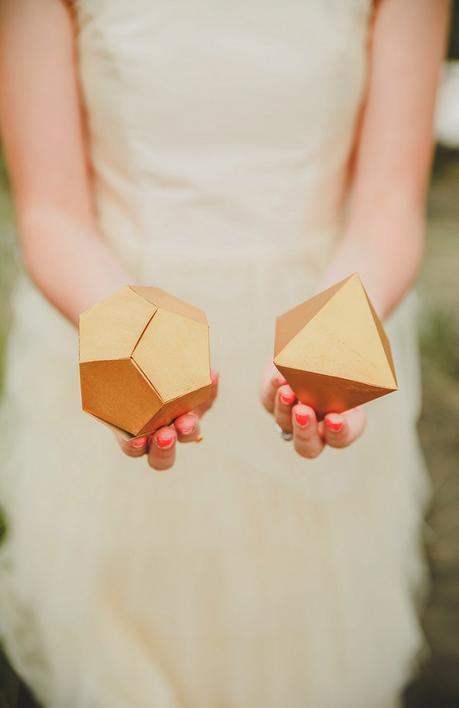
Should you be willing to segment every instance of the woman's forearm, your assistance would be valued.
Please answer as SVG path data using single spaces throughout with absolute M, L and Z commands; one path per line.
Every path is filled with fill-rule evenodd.
M 350 221 L 337 246 L 332 260 L 324 275 L 321 285 L 325 288 L 355 272 L 358 273 L 379 316 L 383 319 L 389 315 L 403 298 L 415 280 L 421 264 L 424 246 L 424 218 L 420 209 L 409 207 L 401 202 L 387 203 L 383 198 L 380 205 L 372 205 L 368 212 Z
M 354 151 L 352 170 L 352 197 L 347 224 L 322 284 L 327 285 L 354 272 L 358 272 L 380 316 L 386 318 L 400 301 L 414 280 L 419 268 L 423 250 L 424 206 L 432 153 L 433 117 L 441 63 L 445 51 L 449 6 L 448 0 L 383 0 L 374 4 L 373 25 L 369 50 L 369 69 L 367 90 Z
M 50 302 L 73 324 L 77 324 L 79 314 L 105 296 L 129 282 L 129 276 L 110 249 L 97 232 L 93 224 L 76 219 L 64 212 L 54 208 L 44 208 L 23 209 L 18 216 L 18 222 L 25 265 L 32 279 Z
M 54 0 L 43 0 L 39 3 L 14 0 L 1 0 L 0 5 L 0 127 L 14 195 L 19 231 L 25 263 L 31 277 L 44 294 L 72 323 L 76 323 L 81 312 L 130 279 L 97 231 L 91 178 L 89 137 L 80 100 L 80 85 L 76 62 L 77 50 L 72 16 L 65 3 Z

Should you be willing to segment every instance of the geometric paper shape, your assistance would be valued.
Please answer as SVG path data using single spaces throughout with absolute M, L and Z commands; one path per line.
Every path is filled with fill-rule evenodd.
M 274 351 L 274 364 L 284 376 L 300 401 L 313 407 L 320 420 L 326 413 L 343 411 L 396 390 L 398 386 L 389 342 L 379 319 L 357 274 L 354 274 L 287 312 L 277 318 Z
M 80 315 L 79 328 L 79 359 L 82 406 L 84 410 L 105 422 L 137 436 L 150 433 L 190 410 L 209 401 L 212 389 L 210 370 L 209 329 L 207 319 L 202 311 L 159 288 L 139 286 L 127 286 Z

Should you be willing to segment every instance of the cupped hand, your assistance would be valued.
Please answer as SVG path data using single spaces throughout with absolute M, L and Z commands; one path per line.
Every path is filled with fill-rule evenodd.
M 212 392 L 209 400 L 206 404 L 178 417 L 169 425 L 161 427 L 149 435 L 136 438 L 132 438 L 120 431 L 114 431 L 121 449 L 128 457 L 140 457 L 147 455 L 149 466 L 156 470 L 166 470 L 174 465 L 176 454 L 176 442 L 187 443 L 201 440 L 199 420 L 212 405 L 217 395 L 218 389 L 218 373 L 213 369 L 211 373 L 212 383 Z
M 263 405 L 273 415 L 275 420 L 282 430 L 293 434 L 292 440 L 294 448 L 299 455 L 306 458 L 315 458 L 320 454 L 326 445 L 337 448 L 344 448 L 353 443 L 363 432 L 366 422 L 366 413 L 361 406 L 349 410 L 343 413 L 328 413 L 322 421 L 318 421 L 315 411 L 309 406 L 298 401 L 293 391 L 283 376 L 277 371 L 272 363 L 267 363 L 261 384 L 261 397 Z

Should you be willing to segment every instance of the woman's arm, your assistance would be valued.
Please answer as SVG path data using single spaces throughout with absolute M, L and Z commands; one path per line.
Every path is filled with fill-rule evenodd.
M 97 231 L 91 200 L 89 173 L 75 66 L 73 29 L 69 11 L 61 0 L 3 0 L 0 4 L 0 127 L 14 192 L 17 220 L 25 263 L 32 278 L 43 293 L 72 323 L 77 323 L 80 312 L 128 282 L 129 277 Z
M 449 0 L 380 0 L 376 4 L 370 51 L 370 67 L 368 91 L 357 142 L 352 186 L 353 192 L 347 225 L 323 282 L 326 287 L 355 271 L 359 273 L 380 316 L 385 318 L 400 301 L 413 282 L 420 266 L 423 252 L 425 195 L 431 163 L 434 108 L 441 63 L 444 56 L 447 32 L 449 8 Z
M 420 266 L 423 251 L 425 194 L 431 159 L 434 106 L 447 31 L 449 0 L 377 0 L 370 49 L 370 66 L 368 90 L 356 142 L 352 180 L 352 198 L 346 228 L 320 286 L 319 291 L 357 270 L 360 275 L 379 315 L 384 318 L 394 309 L 411 285 Z M 335 447 L 346 447 L 359 437 L 365 426 L 365 413 L 362 407 L 340 414 L 330 413 L 319 425 L 313 409 L 297 402 L 292 390 L 269 362 L 265 370 L 262 383 L 262 401 L 283 429 L 293 433 L 293 443 L 297 453 L 306 458 L 319 455 L 325 444 Z

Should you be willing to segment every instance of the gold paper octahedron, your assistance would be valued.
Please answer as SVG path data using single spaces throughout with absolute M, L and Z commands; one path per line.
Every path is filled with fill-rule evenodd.
M 389 341 L 357 273 L 349 277 L 285 313 L 277 317 L 274 351 L 274 364 L 286 379 L 300 401 L 312 407 L 320 419 L 328 412 L 342 412 L 355 406 L 397 390 L 397 381 Z
M 82 403 L 83 409 L 107 423 L 137 436 L 149 433 L 180 415 L 208 401 L 211 393 L 210 361 L 208 324 L 205 314 L 200 310 L 156 287 L 127 286 L 80 315 L 79 326 L 79 360 Z

